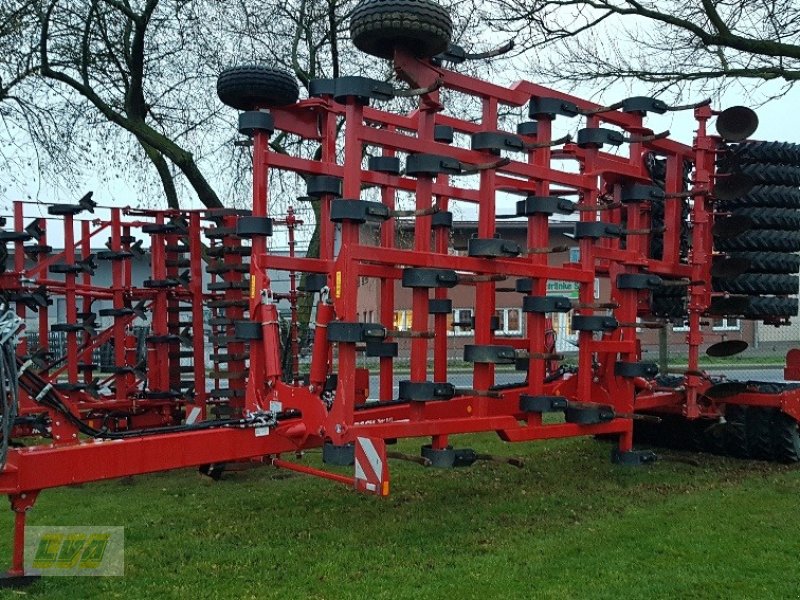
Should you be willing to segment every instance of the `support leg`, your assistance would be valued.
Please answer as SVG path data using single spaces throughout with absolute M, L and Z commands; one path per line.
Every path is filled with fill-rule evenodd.
M 24 567 L 25 525 L 27 512 L 32 508 L 38 495 L 38 491 L 8 496 L 15 515 L 12 564 L 6 575 L 0 576 L 0 587 L 19 587 L 28 585 L 39 578 L 39 576 L 25 574 Z

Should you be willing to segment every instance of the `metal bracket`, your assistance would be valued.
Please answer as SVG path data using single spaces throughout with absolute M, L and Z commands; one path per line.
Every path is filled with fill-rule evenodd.
M 468 344 L 464 346 L 463 356 L 464 362 L 478 363 L 501 364 L 515 364 L 517 355 L 513 346 L 489 345 L 478 345 Z

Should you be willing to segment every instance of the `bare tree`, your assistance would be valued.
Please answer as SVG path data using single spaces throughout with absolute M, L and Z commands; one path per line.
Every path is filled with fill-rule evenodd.
M 500 0 L 482 15 L 493 27 L 516 34 L 520 50 L 527 51 L 548 48 L 554 51 L 537 53 L 536 62 L 539 72 L 549 78 L 575 81 L 638 79 L 653 84 L 654 88 L 679 87 L 688 83 L 713 81 L 717 88 L 737 78 L 749 78 L 754 86 L 767 81 L 779 81 L 787 89 L 800 78 L 800 4 L 795 0 L 663 0 L 656 2 L 637 0 Z

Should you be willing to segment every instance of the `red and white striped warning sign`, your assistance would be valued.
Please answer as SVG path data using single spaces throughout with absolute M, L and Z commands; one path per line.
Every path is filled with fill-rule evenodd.
M 355 488 L 360 491 L 387 497 L 389 491 L 389 480 L 385 444 L 383 440 L 378 438 L 357 437 L 355 445 Z

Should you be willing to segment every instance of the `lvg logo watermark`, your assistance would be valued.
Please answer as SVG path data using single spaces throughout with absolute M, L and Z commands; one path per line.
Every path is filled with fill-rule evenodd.
M 124 527 L 53 527 L 33 526 L 25 528 L 25 570 L 32 574 L 62 576 L 124 576 Z

